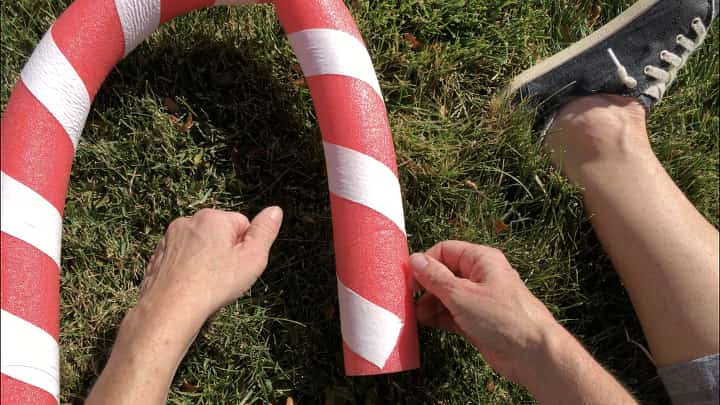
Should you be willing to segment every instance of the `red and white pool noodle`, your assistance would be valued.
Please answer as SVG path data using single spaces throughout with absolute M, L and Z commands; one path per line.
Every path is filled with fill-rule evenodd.
M 38 45 L 15 86 L 3 116 L 0 139 L 1 167 L 1 342 L 2 404 L 57 403 L 59 396 L 59 366 L 58 356 L 60 248 L 63 210 L 73 156 L 95 94 L 109 71 L 162 23 L 192 10 L 213 5 L 250 3 L 244 0 L 76 0 L 58 19 Z M 275 7 L 305 73 L 320 123 L 326 157 L 331 200 L 346 374 L 353 375 L 378 374 L 417 368 L 419 362 L 417 336 L 407 265 L 408 255 L 401 198 L 392 139 L 381 92 L 369 56 L 354 21 L 341 0 L 277 0 Z

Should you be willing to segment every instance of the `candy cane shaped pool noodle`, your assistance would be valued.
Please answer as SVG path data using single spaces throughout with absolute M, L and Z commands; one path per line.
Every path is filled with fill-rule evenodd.
M 110 69 L 160 24 L 176 16 L 198 8 L 214 5 L 210 0 L 167 1 L 163 0 L 136 1 L 124 0 L 76 0 L 61 16 L 42 40 L 24 68 L 9 100 L 2 121 L 0 141 L 2 189 L 1 253 L 2 287 L 1 291 L 2 355 L 2 403 L 57 403 L 59 392 L 58 349 L 58 290 L 61 226 L 64 201 L 74 152 L 93 98 Z M 413 322 L 404 322 L 398 346 L 388 358 L 382 370 L 365 367 L 364 374 L 393 371 L 391 363 L 410 369 L 418 361 L 404 361 L 409 357 L 403 347 L 418 352 Z M 361 308 L 371 303 L 350 288 L 339 290 L 358 302 Z M 412 306 L 407 304 L 404 312 L 396 312 L 403 317 L 412 317 Z M 341 263 L 351 261 L 341 258 L 342 246 L 338 247 L 338 266 L 345 268 Z M 320 7 L 335 6 L 335 10 L 346 11 L 340 1 Z M 333 210 L 336 216 L 344 214 L 336 203 L 333 195 Z M 248 1 L 219 1 L 214 4 L 240 4 Z M 349 31 L 355 27 L 351 20 L 342 22 Z M 354 361 L 346 345 L 347 364 Z M 384 259 L 385 268 L 396 264 Z M 360 370 L 349 365 L 348 373 Z M 311 8 L 325 2 L 308 3 Z M 406 257 L 397 261 L 402 266 Z M 392 160 L 387 167 L 395 168 Z M 354 360 L 363 365 L 362 358 Z M 404 339 L 410 342 L 403 346 Z

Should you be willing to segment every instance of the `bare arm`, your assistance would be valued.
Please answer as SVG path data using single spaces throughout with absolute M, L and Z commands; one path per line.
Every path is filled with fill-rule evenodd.
M 521 383 L 543 404 L 602 404 L 606 403 L 621 404 L 633 404 L 637 403 L 624 387 L 591 356 L 574 337 L 558 324 L 553 334 L 538 351 L 538 360 L 532 371 L 528 369 L 528 375 L 524 376 Z
M 411 256 L 410 263 L 415 278 L 427 291 L 417 303 L 417 315 L 420 322 L 427 325 L 455 331 L 470 341 L 497 372 L 526 387 L 543 404 L 636 404 L 635 400 L 609 373 L 600 366 L 575 338 L 558 323 L 547 309 L 527 288 L 501 252 L 492 248 L 456 241 L 440 242 L 425 253 Z
M 87 404 L 164 404 L 176 370 L 205 319 L 190 320 L 167 314 L 159 317 L 152 311 L 139 305 L 131 310 L 122 322 L 112 353 L 106 366 L 86 401 Z
M 250 223 L 242 214 L 203 209 L 191 218 L 180 218 L 172 223 L 147 266 L 137 306 L 128 313 L 122 323 L 109 361 L 86 400 L 86 404 L 164 404 L 176 370 L 206 319 L 213 313 L 245 293 L 263 272 L 267 264 L 269 251 L 278 233 L 282 218 L 282 211 L 277 207 L 264 210 Z

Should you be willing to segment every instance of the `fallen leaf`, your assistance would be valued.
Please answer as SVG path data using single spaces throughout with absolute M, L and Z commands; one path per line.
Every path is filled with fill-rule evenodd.
M 415 50 L 419 49 L 422 45 L 422 42 L 417 39 L 413 34 L 409 33 L 404 33 L 403 35 L 403 39 L 410 45 L 411 49 Z
M 295 403 L 293 398 L 292 397 L 288 397 L 286 400 L 286 405 L 294 405 Z
M 495 386 L 494 382 L 491 381 L 486 384 L 486 387 L 487 391 L 491 393 L 494 392 L 496 387 Z
M 305 223 L 311 224 L 315 224 L 316 222 L 316 220 L 310 216 L 308 215 L 304 215 L 301 217 L 301 221 Z
M 181 385 L 180 390 L 184 392 L 191 392 L 193 393 L 198 391 L 199 387 L 196 385 L 192 384 L 185 380 L 184 379 Z
M 180 107 L 179 106 L 172 98 L 168 97 L 167 97 L 163 99 L 163 105 L 167 111 L 171 113 L 172 114 L 174 114 L 180 111 Z
M 498 234 L 499 233 L 506 231 L 510 229 L 510 226 L 506 224 L 501 220 L 499 220 L 495 222 L 495 230 Z
M 588 21 L 587 26 L 589 27 L 593 27 L 597 22 L 601 14 L 601 4 L 597 3 L 593 5 L 593 6 L 588 17 Z
M 300 78 L 292 81 L 293 85 L 297 86 L 298 87 L 306 87 L 306 82 L 304 78 Z
M 188 115 L 184 123 L 181 125 L 180 130 L 183 132 L 189 132 L 193 125 L 193 123 L 192 114 L 188 114 Z
M 477 191 L 479 191 L 477 184 L 470 180 L 466 180 L 465 183 L 467 186 L 472 188 Z
M 352 0 L 351 3 L 352 8 L 355 9 L 359 9 L 361 5 L 361 4 L 360 0 Z
M 447 114 L 447 109 L 445 105 L 441 105 L 439 111 L 440 117 L 444 119 L 446 118 Z

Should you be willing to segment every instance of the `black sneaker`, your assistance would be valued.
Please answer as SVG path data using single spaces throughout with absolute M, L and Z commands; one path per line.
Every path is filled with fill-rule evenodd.
M 527 100 L 530 105 L 538 108 L 539 117 L 547 117 L 560 107 L 577 97 L 597 93 L 615 94 L 635 97 L 649 110 L 659 101 L 689 57 L 700 45 L 706 37 L 708 28 L 719 12 L 719 0 L 638 0 L 634 5 L 594 33 L 518 75 L 511 83 L 507 92 L 515 102 Z

